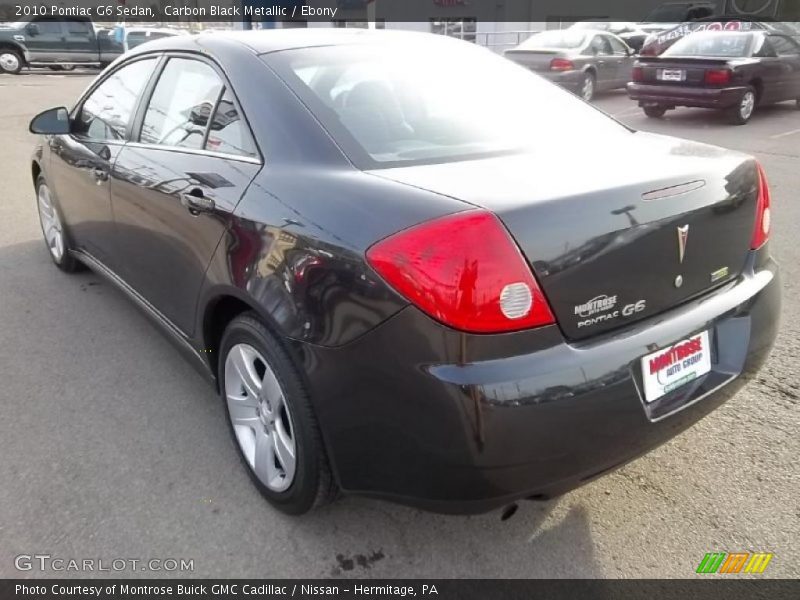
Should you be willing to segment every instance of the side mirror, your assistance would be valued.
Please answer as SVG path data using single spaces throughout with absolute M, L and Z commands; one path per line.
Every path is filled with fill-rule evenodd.
M 40 32 L 37 24 L 33 23 L 29 23 L 26 27 L 25 30 L 27 34 L 33 37 L 39 35 Z
M 70 123 L 68 110 L 64 107 L 60 107 L 47 110 L 39 114 L 32 119 L 29 125 L 29 131 L 34 134 L 55 135 L 62 135 L 70 133 Z

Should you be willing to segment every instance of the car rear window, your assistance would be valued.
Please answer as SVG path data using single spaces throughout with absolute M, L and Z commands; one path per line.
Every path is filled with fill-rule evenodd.
M 482 48 L 463 42 L 450 40 L 415 44 L 359 44 L 290 50 L 268 54 L 263 57 L 290 86 L 358 167 L 371 168 L 442 162 L 537 149 L 544 152 L 555 146 L 585 143 L 585 136 L 627 135 L 629 130 L 571 94 L 510 61 Z
M 573 29 L 562 31 L 551 31 L 539 33 L 534 35 L 519 45 L 518 48 L 523 50 L 534 49 L 574 49 L 582 47 L 586 39 L 586 34 L 578 30 Z
M 753 41 L 753 35 L 748 33 L 704 32 L 695 32 L 681 39 L 661 55 L 666 56 L 709 57 L 721 57 L 726 58 L 745 57 L 750 55 Z

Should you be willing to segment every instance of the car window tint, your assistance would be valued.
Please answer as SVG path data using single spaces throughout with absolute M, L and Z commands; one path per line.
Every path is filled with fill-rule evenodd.
M 598 55 L 609 55 L 613 54 L 611 47 L 606 36 L 595 35 L 590 44 L 589 50 L 591 54 Z
M 526 50 L 533 49 L 576 49 L 582 47 L 586 39 L 586 34 L 577 30 L 568 30 L 558 31 L 554 30 L 540 33 L 534 35 L 519 45 L 518 49 Z
M 681 39 L 663 53 L 662 56 L 701 56 L 727 58 L 732 57 L 742 57 L 749 56 L 754 35 L 736 32 L 726 33 L 715 31 L 709 32 L 695 32 Z
M 265 58 L 306 104 L 353 161 L 363 169 L 390 165 L 425 164 L 512 152 L 546 152 L 557 146 L 579 143 L 573 136 L 589 128 L 606 136 L 628 136 L 629 131 L 582 101 L 516 64 L 481 47 L 449 41 L 412 48 L 392 44 L 363 46 L 355 45 L 291 50 L 272 54 Z M 554 120 L 545 107 L 558 102 L 561 118 Z
M 776 57 L 777 55 L 771 43 L 769 38 L 765 36 L 761 36 L 756 40 L 753 53 L 754 57 L 762 58 L 771 57 Z
M 136 61 L 117 70 L 95 89 L 84 102 L 73 125 L 73 131 L 77 135 L 97 140 L 117 140 L 125 138 L 126 129 L 135 107 L 136 103 L 156 65 L 156 58 Z
M 68 34 L 76 34 L 80 35 L 89 34 L 91 30 L 91 25 L 86 21 L 66 21 L 67 28 Z
M 608 36 L 604 36 L 608 41 L 612 49 L 614 54 L 619 55 L 627 55 L 627 48 L 625 44 L 619 40 L 615 38 Z
M 62 31 L 61 23 L 56 21 L 48 20 L 41 20 L 34 23 L 37 26 L 39 35 L 46 34 L 51 35 L 55 34 L 60 35 Z
M 209 133 L 206 146 L 206 150 L 230 154 L 252 157 L 256 155 L 255 147 L 247 127 L 238 111 L 231 92 L 227 88 L 216 108 Z
M 775 35 L 770 37 L 772 45 L 779 56 L 787 56 L 800 54 L 800 45 L 799 45 L 788 37 L 779 35 Z
M 167 64 L 159 79 L 149 103 L 145 116 L 140 137 L 141 142 L 168 146 L 198 149 L 202 149 L 209 118 L 216 104 L 223 86 L 219 76 L 208 64 L 196 60 L 177 58 L 171 58 Z

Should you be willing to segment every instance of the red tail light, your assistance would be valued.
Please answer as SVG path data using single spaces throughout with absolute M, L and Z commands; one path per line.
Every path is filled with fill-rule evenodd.
M 550 64 L 550 70 L 555 71 L 565 71 L 574 70 L 574 63 L 568 59 L 558 58 L 553 58 Z
M 751 249 L 755 250 L 761 247 L 768 241 L 771 225 L 771 197 L 766 176 L 762 166 L 757 163 L 758 179 L 758 192 L 755 228 L 751 244 Z
M 728 69 L 710 69 L 705 72 L 705 83 L 708 85 L 721 85 L 728 84 L 731 80 L 732 72 Z
M 400 232 L 373 245 L 367 252 L 368 263 L 402 295 L 427 314 L 453 328 L 476 333 L 493 333 L 520 330 L 554 323 L 555 319 L 527 263 L 504 227 L 493 214 L 481 210 L 471 210 L 431 221 Z
M 636 82 L 640 82 L 644 81 L 644 69 L 639 66 L 635 66 L 632 71 L 632 81 Z

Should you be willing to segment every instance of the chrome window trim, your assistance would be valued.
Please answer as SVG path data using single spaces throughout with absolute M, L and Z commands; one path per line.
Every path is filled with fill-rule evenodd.
M 200 149 L 196 149 L 177 146 L 171 146 L 130 141 L 124 145 L 127 147 L 151 150 L 157 150 L 212 157 L 258 165 L 264 164 L 260 158 L 244 156 L 236 154 L 231 154 Z
M 134 123 L 134 127 L 129 136 L 129 144 L 137 144 L 148 147 L 166 149 L 172 151 L 190 151 L 195 154 L 216 156 L 262 165 L 266 163 L 260 145 L 247 116 L 242 108 L 237 94 L 226 74 L 214 58 L 200 52 L 185 50 L 162 50 L 160 53 L 163 60 L 151 81 L 152 87 L 140 97 L 137 106 L 142 108 L 142 117 L 138 123 Z M 163 72 L 171 58 L 194 60 L 206 64 L 214 70 L 223 85 L 223 91 L 228 90 L 233 97 L 235 106 L 254 146 L 256 151 L 256 156 L 252 157 L 211 151 L 153 144 L 142 144 L 139 140 L 145 116 L 151 100 Z M 212 111 L 216 112 L 217 104 Z

